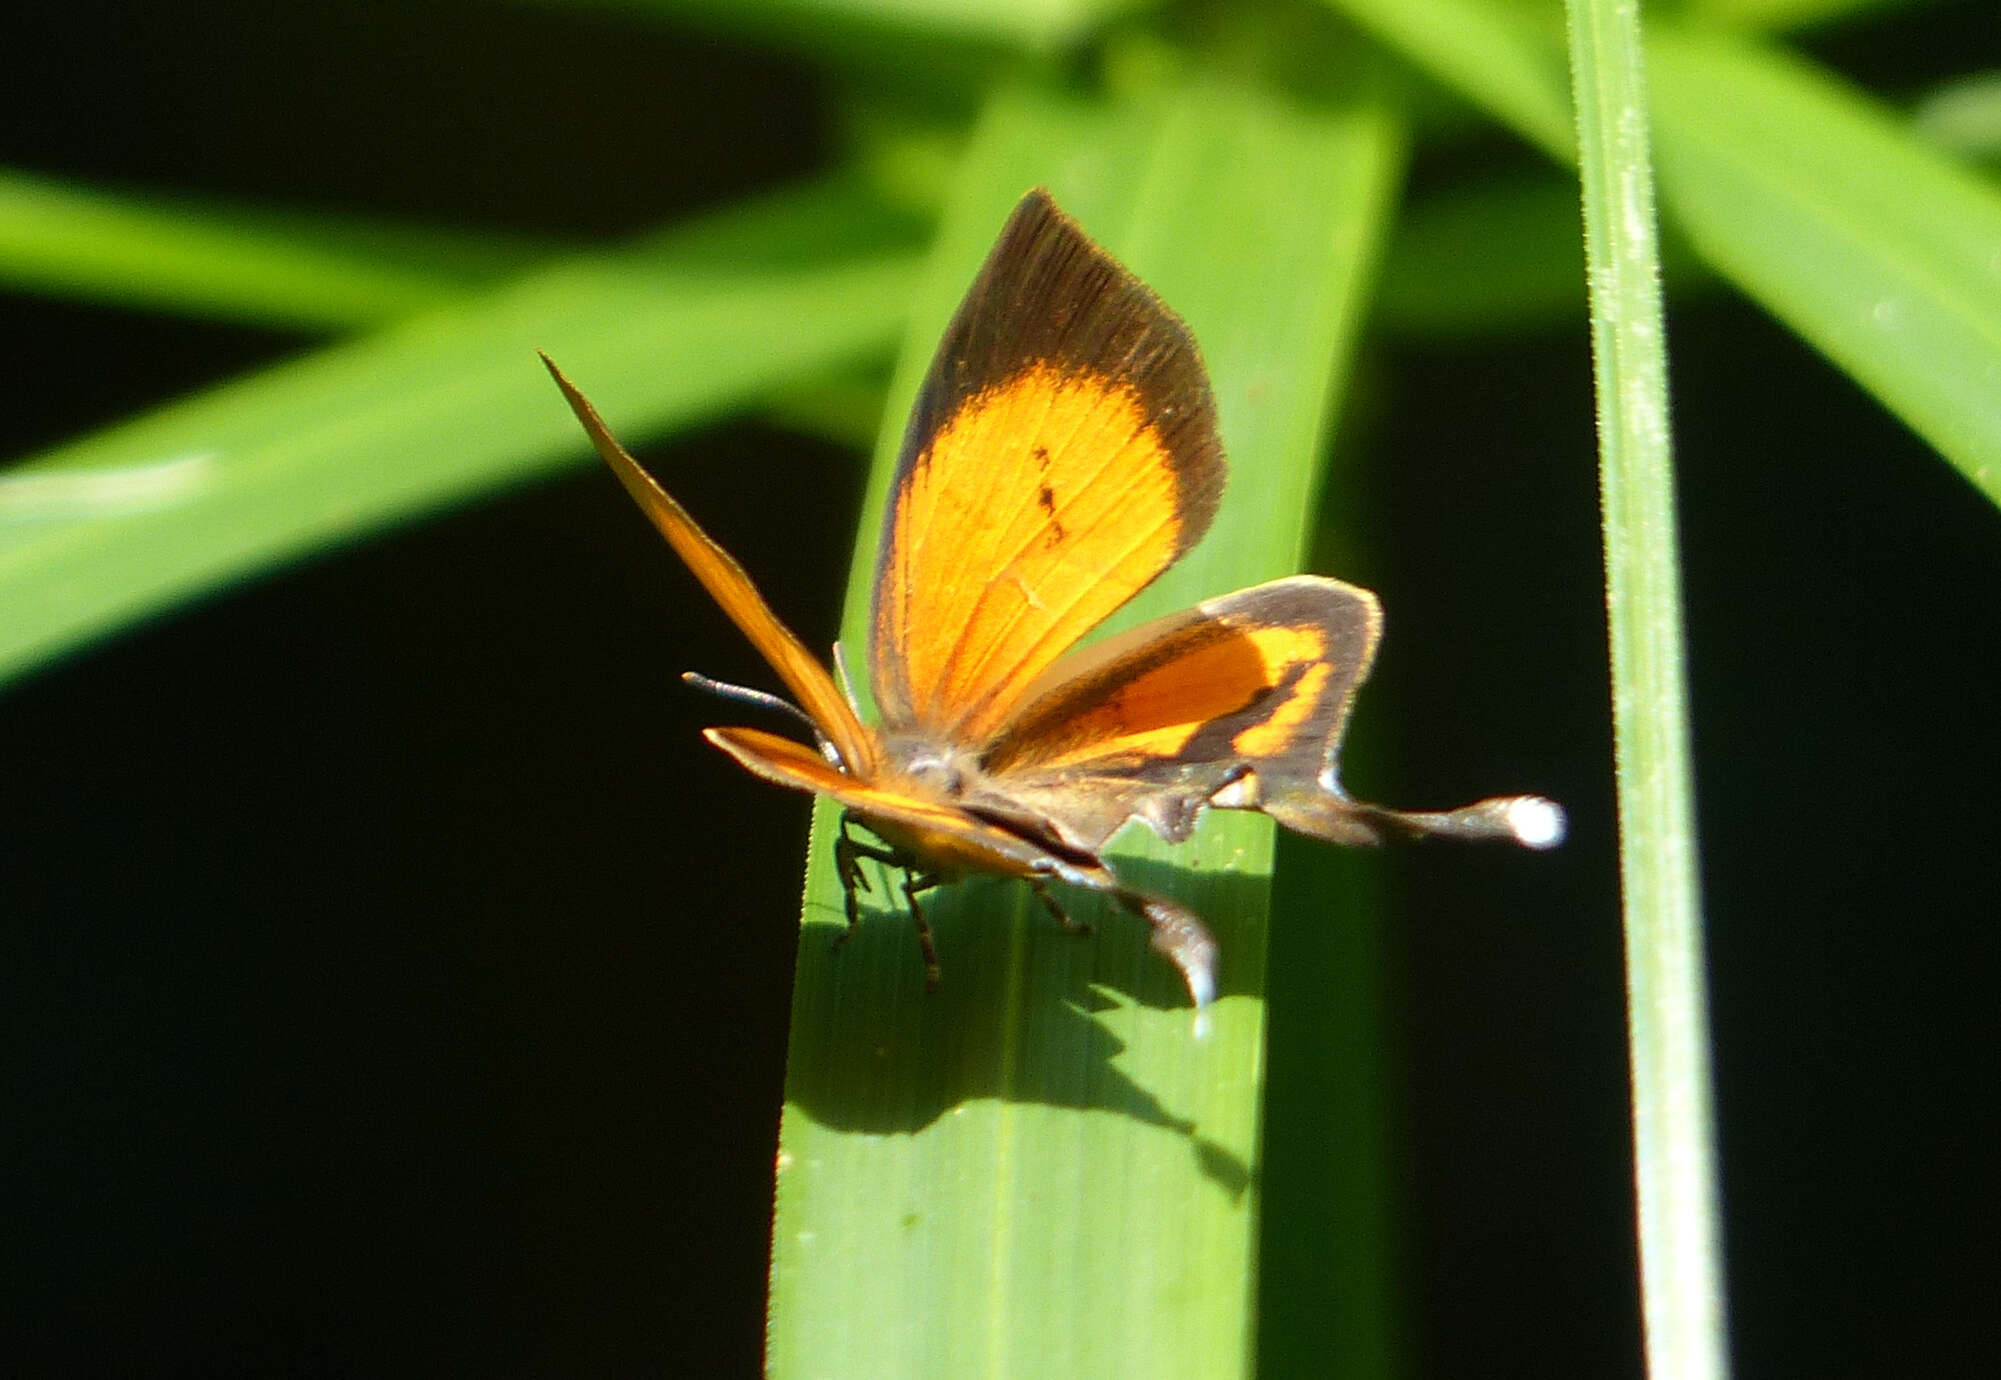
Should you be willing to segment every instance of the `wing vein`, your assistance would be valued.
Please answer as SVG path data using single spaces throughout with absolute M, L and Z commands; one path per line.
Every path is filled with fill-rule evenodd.
M 1098 517 L 1087 527 L 1074 531 L 1045 575 L 1049 574 L 1074 561 L 1078 552 L 1088 549 L 1111 520 L 1128 521 L 1117 512 L 1117 500 L 1138 481 L 1129 466 L 1125 483 L 1111 482 Z M 1073 593 L 1067 601 L 1044 607 L 1042 632 L 1014 658 L 1016 669 L 1027 665 L 1046 648 L 1052 637 L 1072 625 L 1074 610 L 1100 582 L 1078 582 L 1072 582 Z M 978 650 L 966 676 L 974 679 L 999 655 L 1032 607 L 1024 600 Z M 1171 510 L 1160 519 L 1136 529 L 1135 536 L 1112 560 L 1095 560 L 1092 564 L 1108 575 L 1121 569 L 1141 548 L 1153 542 L 1171 521 Z M 1110 448 L 1098 467 L 1069 497 L 1072 505 L 1101 485 L 1144 433 L 1135 432 L 1116 448 Z M 983 593 L 977 609 L 1018 570 L 1035 539 L 1047 527 L 1045 523 L 1018 545 Z M 964 697 L 960 722 L 985 718 L 1002 686 L 997 678 L 976 698 Z M 966 648 L 978 617 L 969 620 L 954 653 Z M 1077 641 L 1088 629 L 1079 628 L 1070 633 L 1069 642 Z M 1137 592 L 1143 582 L 1134 584 L 1119 602 Z

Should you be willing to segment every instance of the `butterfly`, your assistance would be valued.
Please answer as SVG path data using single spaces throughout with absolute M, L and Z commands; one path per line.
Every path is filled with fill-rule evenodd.
M 1298 575 L 1230 593 L 1093 643 L 1080 641 L 1203 538 L 1224 492 L 1226 466 L 1207 374 L 1185 324 L 1038 189 L 1021 199 L 946 331 L 920 390 L 903 440 L 874 567 L 866 671 L 880 723 L 863 723 L 837 644 L 834 676 L 772 612 L 742 568 L 620 447 L 591 404 L 545 355 L 544 361 L 596 449 L 687 566 L 768 663 L 794 699 L 689 675 L 689 681 L 734 701 L 793 714 L 811 730 L 814 745 L 750 726 L 709 728 L 703 736 L 757 777 L 835 800 L 844 810 L 834 848 L 852 934 L 870 860 L 898 872 L 932 987 L 939 961 L 919 896 L 968 873 L 1020 878 L 1065 928 L 1072 927 L 1053 884 L 1102 892 L 1147 922 L 1153 947 L 1177 967 L 1198 1009 L 1216 996 L 1217 945 L 1198 916 L 1178 901 L 1126 886 L 1104 855 L 1111 837 L 1134 818 L 1178 844 L 1206 809 L 1258 810 L 1293 831 L 1344 845 L 1430 835 L 1554 847 L 1566 831 L 1562 808 L 1539 795 L 1496 797 L 1444 812 L 1398 811 L 1350 798 L 1337 781 L 1337 755 L 1352 701 L 1376 653 L 1382 615 L 1371 592 L 1328 578 Z

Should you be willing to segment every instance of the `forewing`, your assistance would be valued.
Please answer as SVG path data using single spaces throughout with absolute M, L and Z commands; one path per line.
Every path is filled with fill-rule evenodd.
M 1096 851 L 1129 818 L 1140 817 L 1171 842 L 1185 838 L 1203 806 L 1265 809 L 1294 827 L 1290 802 L 1341 799 L 1332 783 L 1334 761 L 1355 691 L 1369 671 L 1381 625 L 1377 602 L 1369 592 L 1329 579 L 1301 575 L 1240 591 L 1080 650 L 1051 667 L 982 756 L 992 789 L 1052 822 L 1066 844 Z
M 1037 190 L 1020 202 L 941 342 L 909 423 L 880 542 L 871 630 L 871 683 L 888 728 L 924 730 L 934 740 L 980 743 L 1006 720 L 1029 686 L 1084 634 L 1150 582 L 1199 539 L 1213 516 L 1226 476 L 1208 383 L 1193 340 L 1179 319 Z
M 826 738 L 832 742 L 851 771 L 870 777 L 879 767 L 874 738 L 863 726 L 823 665 L 774 614 L 741 566 L 703 531 L 684 510 L 615 440 L 595 409 L 547 356 L 541 357 L 604 461 L 703 586 L 776 672 Z
M 755 775 L 779 785 L 827 796 L 863 817 L 870 825 L 914 851 L 925 865 L 949 874 L 968 872 L 1024 877 L 1060 874 L 1069 881 L 1087 880 L 1070 874 L 1078 870 L 1028 839 L 985 821 L 948 802 L 926 799 L 905 791 L 860 782 L 838 770 L 811 749 L 778 735 L 748 728 L 710 728 L 703 735 Z

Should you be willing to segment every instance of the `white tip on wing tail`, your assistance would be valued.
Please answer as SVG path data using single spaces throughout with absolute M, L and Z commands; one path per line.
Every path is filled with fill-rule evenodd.
M 1197 916 L 1173 900 L 1116 887 L 1112 892 L 1119 900 L 1142 915 L 1152 928 L 1151 947 L 1170 960 L 1181 973 L 1197 1010 L 1205 1008 L 1216 998 L 1218 945 Z
M 1562 843 L 1567 834 L 1567 815 L 1557 802 L 1541 796 L 1521 796 L 1513 799 L 1507 806 L 1506 819 L 1514 838 L 1523 846 L 1540 851 L 1553 848 Z
M 1567 834 L 1567 818 L 1561 806 L 1546 797 L 1531 795 L 1493 797 L 1447 811 L 1402 811 L 1351 798 L 1331 782 L 1331 773 L 1311 788 L 1295 788 L 1265 800 L 1247 801 L 1238 794 L 1226 794 L 1209 802 L 1224 808 L 1258 808 L 1288 829 L 1342 845 L 1375 845 L 1393 838 L 1441 837 L 1470 842 L 1489 841 L 1507 842 L 1542 852 L 1560 845 Z
M 1216 994 L 1216 985 L 1213 972 L 1203 969 L 1191 969 L 1184 973 L 1193 1003 L 1199 1012 L 1204 1010 L 1214 1001 Z

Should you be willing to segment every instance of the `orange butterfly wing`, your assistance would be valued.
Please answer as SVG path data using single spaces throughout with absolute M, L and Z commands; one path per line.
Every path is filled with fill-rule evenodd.
M 1229 802 L 1240 808 L 1269 808 L 1273 802 L 1340 796 L 1328 785 L 1355 691 L 1369 671 L 1380 629 L 1379 607 L 1369 592 L 1329 579 L 1301 575 L 1236 592 L 1079 650 L 1053 665 L 983 754 L 981 763 L 993 790 L 1048 818 L 1067 843 L 1096 851 L 1127 819 L 1138 816 L 1171 842 L 1186 838 L 1203 806 Z
M 641 468 L 610 433 L 594 407 L 545 354 L 542 360 L 598 451 L 632 497 L 714 599 L 771 666 L 851 770 L 862 776 L 871 776 L 880 768 L 876 739 L 861 723 L 825 668 L 771 610 L 742 567 L 697 525 L 682 506 Z
M 1339 788 L 1335 761 L 1353 694 L 1368 672 L 1381 626 L 1374 596 L 1336 581 L 1301 575 L 1234 593 L 1077 651 L 1074 644 L 1199 541 L 1214 516 L 1226 475 L 1207 378 L 1185 325 L 1037 190 L 1020 202 L 944 337 L 912 412 L 879 545 L 870 635 L 870 675 L 888 740 L 864 726 L 827 671 L 773 614 L 745 573 L 616 443 L 588 401 L 544 358 L 601 456 L 708 591 L 769 662 L 841 759 L 834 765 L 797 742 L 749 728 L 710 729 L 705 736 L 759 777 L 829 797 L 851 810 L 906 860 L 947 876 L 969 871 L 1065 882 L 1108 892 L 1151 924 L 1154 946 L 1179 966 L 1198 1007 L 1214 996 L 1215 945 L 1198 918 L 1174 901 L 1125 888 L 1098 855 L 1112 833 L 1136 816 L 1173 842 L 1186 837 L 1203 807 L 1259 809 L 1288 827 L 1339 842 L 1373 842 L 1389 834 L 1500 838 L 1549 847 L 1563 834 L 1562 810 L 1540 797 L 1501 797 L 1443 813 L 1400 812 L 1352 800 Z
M 887 728 L 963 744 L 980 743 L 1005 721 L 1029 686 L 1083 635 L 1149 583 L 1200 538 L 1212 519 L 1226 476 L 1210 393 L 1195 345 L 1179 318 L 1057 209 L 1045 191 L 1021 201 L 941 342 L 909 423 L 879 546 L 870 641 L 871 682 Z
M 1020 877 L 1057 877 L 1075 884 L 1104 888 L 1112 882 L 1109 871 L 1091 859 L 1060 857 L 1034 840 L 985 821 L 953 803 L 931 799 L 858 780 L 840 771 L 811 749 L 791 739 L 752 728 L 710 728 L 703 735 L 753 774 L 775 784 L 827 796 L 867 820 L 871 829 L 919 855 L 927 867 L 949 875 L 971 872 Z
M 1185 840 L 1204 807 L 1257 810 L 1294 831 L 1342 844 L 1376 844 L 1391 836 L 1502 839 L 1539 849 L 1560 843 L 1566 827 L 1561 807 L 1539 796 L 1495 797 L 1447 811 L 1402 811 L 1354 799 L 1338 783 L 1339 750 L 1355 693 L 1369 672 L 1382 625 L 1374 595 L 1330 578 L 1297 575 L 1230 594 L 1079 650 L 1057 662 L 1029 692 L 1020 711 L 980 753 L 985 789 L 1036 819 L 1067 846 L 1096 853 L 1129 818 L 1141 818 L 1170 843 Z

